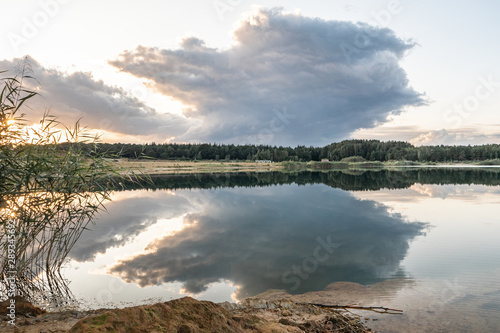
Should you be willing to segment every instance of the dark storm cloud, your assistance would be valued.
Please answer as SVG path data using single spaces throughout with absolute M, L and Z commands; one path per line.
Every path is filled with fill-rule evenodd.
M 69 257 L 81 262 L 93 259 L 97 254 L 106 252 L 109 248 L 122 246 L 138 235 L 143 232 L 150 226 L 156 223 L 159 218 L 164 219 L 176 217 L 186 213 L 192 206 L 186 198 L 178 196 L 167 196 L 153 197 L 139 193 L 136 197 L 114 201 L 107 206 L 107 211 L 98 218 L 93 225 L 88 226 L 89 230 L 84 231 L 70 252 Z
M 52 69 L 45 68 L 33 59 L 31 59 L 32 74 L 38 82 L 25 80 L 25 84 L 39 84 L 39 97 L 30 102 L 31 110 L 25 109 L 29 120 L 38 121 L 44 109 L 51 108 L 51 114 L 56 116 L 67 125 L 74 123 L 77 119 L 82 118 L 82 123 L 90 128 L 105 130 L 116 133 L 130 135 L 144 135 L 161 134 L 166 138 L 185 132 L 188 127 L 187 122 L 183 117 L 167 114 L 160 114 L 137 99 L 128 95 L 123 89 L 107 85 L 102 81 L 94 79 L 90 73 L 78 72 L 68 74 Z M 11 61 L 0 61 L 0 69 L 12 71 L 8 74 L 15 74 L 13 70 L 21 59 L 15 59 Z
M 165 95 L 170 96 L 192 107 L 184 114 L 202 122 L 199 126 L 192 127 L 178 139 L 186 140 L 246 143 L 301 144 L 325 144 L 344 137 L 356 129 L 370 127 L 379 122 L 385 122 L 387 115 L 400 113 L 405 106 L 423 104 L 422 96 L 410 87 L 405 72 L 399 65 L 399 61 L 415 44 L 399 39 L 391 30 L 376 28 L 365 24 L 323 20 L 283 13 L 279 10 L 260 10 L 242 23 L 234 33 L 235 44 L 224 50 L 207 47 L 201 39 L 185 38 L 179 50 L 166 50 L 139 46 L 135 50 L 122 53 L 120 57 L 109 63 L 117 68 L 138 77 L 149 79 L 153 88 Z
M 203 213 L 187 215 L 185 220 L 190 226 L 177 233 L 154 242 L 147 247 L 148 253 L 131 258 L 120 262 L 111 269 L 111 273 L 119 276 L 126 281 L 145 286 L 177 281 L 182 282 L 187 292 L 198 293 L 206 289 L 209 284 L 223 279 L 231 281 L 238 286 L 237 296 L 242 297 L 254 295 L 269 289 L 284 289 L 297 293 L 322 289 L 330 283 L 337 281 L 350 281 L 362 283 L 371 283 L 400 272 L 399 264 L 406 254 L 411 240 L 423 230 L 423 223 L 406 223 L 400 215 L 389 213 L 387 208 L 373 201 L 359 201 L 349 193 L 319 185 L 298 187 L 294 185 L 253 189 L 223 189 L 216 191 L 192 191 L 190 195 L 197 196 L 203 194 L 204 207 Z M 293 266 L 303 267 L 306 258 L 315 258 L 315 248 L 321 247 L 319 255 L 324 258 L 307 278 L 303 278 L 297 273 L 292 272 Z M 334 244 L 332 253 L 326 248 L 325 244 Z M 308 262 L 309 271 L 313 262 Z

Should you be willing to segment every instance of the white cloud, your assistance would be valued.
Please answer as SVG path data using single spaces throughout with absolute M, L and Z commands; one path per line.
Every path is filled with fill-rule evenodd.
M 41 96 L 32 108 L 38 112 L 28 111 L 28 115 L 34 122 L 47 107 L 67 125 L 80 118 L 89 128 L 103 130 L 106 140 L 117 141 L 174 141 L 241 143 L 264 143 L 282 145 L 323 145 L 345 138 L 360 128 L 369 128 L 386 121 L 389 115 L 399 114 L 406 106 L 424 104 L 422 96 L 411 88 L 399 61 L 415 44 L 397 38 L 391 30 L 372 27 L 366 24 L 323 20 L 285 13 L 280 10 L 265 10 L 261 9 L 244 20 L 234 32 L 235 44 L 228 49 L 220 50 L 206 46 L 202 40 L 193 37 L 185 39 L 177 51 L 138 46 L 134 51 L 126 51 L 109 63 L 122 71 L 146 80 L 154 91 L 184 104 L 184 116 L 158 112 L 120 87 L 109 85 L 86 72 L 67 73 L 45 67 L 32 59 L 34 75 L 38 79 Z M 0 69 L 13 69 L 19 59 L 0 61 Z
M 97 129 L 121 135 L 128 135 L 149 137 L 160 134 L 166 139 L 184 133 L 189 125 L 185 118 L 177 115 L 159 113 L 134 97 L 121 88 L 107 85 L 102 81 L 94 79 L 90 73 L 78 72 L 68 74 L 52 69 L 47 69 L 33 59 L 30 59 L 31 67 L 30 74 L 35 77 L 37 82 L 25 79 L 24 84 L 29 86 L 33 89 L 38 89 L 39 96 L 30 101 L 31 109 L 24 110 L 29 120 L 38 121 L 44 109 L 50 109 L 51 113 L 59 118 L 64 124 L 69 125 L 82 117 L 82 123 L 92 129 Z M 17 74 L 13 70 L 21 59 L 15 59 L 11 61 L 0 61 L 0 68 L 4 70 L 11 70 L 6 75 L 12 76 Z
M 442 129 L 440 130 L 433 130 L 422 133 L 408 141 L 416 146 L 425 145 L 477 145 L 500 142 L 500 135 L 496 134 L 488 134 L 473 128 L 463 128 L 465 129 L 451 130 Z
M 120 57 L 109 63 L 122 71 L 150 80 L 152 88 L 191 107 L 184 115 L 202 122 L 199 126 L 192 127 L 178 138 L 188 141 L 208 141 L 242 143 L 301 144 L 326 144 L 345 137 L 356 129 L 370 127 L 379 122 L 384 122 L 389 114 L 399 114 L 405 106 L 423 104 L 422 96 L 410 87 L 405 73 L 398 62 L 414 44 L 397 38 L 391 30 L 375 28 L 364 24 L 323 20 L 285 13 L 279 10 L 260 10 L 252 15 L 234 32 L 235 44 L 225 51 L 207 47 L 201 39 L 187 37 L 177 51 L 138 46 L 135 50 L 123 52 Z

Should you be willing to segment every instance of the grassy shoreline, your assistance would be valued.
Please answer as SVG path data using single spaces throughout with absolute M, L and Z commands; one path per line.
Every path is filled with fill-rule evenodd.
M 186 161 L 164 160 L 129 160 L 124 159 L 120 160 L 115 160 L 114 164 L 118 171 L 122 172 L 126 170 L 131 170 L 135 172 L 139 172 L 150 175 L 167 174 L 211 173 L 242 172 L 261 172 L 283 170 L 283 165 L 280 163 L 261 163 L 241 161 Z
M 290 162 L 268 163 L 259 163 L 252 161 L 211 161 L 207 160 L 201 161 L 152 160 L 133 160 L 119 159 L 112 162 L 120 173 L 126 170 L 152 175 L 167 174 L 213 173 L 244 172 L 292 171 L 311 170 L 340 170 L 345 169 L 368 170 L 387 168 L 459 168 L 500 167 L 500 163 L 496 164 L 497 161 L 489 161 L 465 163 L 462 162 L 442 164 L 432 163 L 422 163 L 407 161 L 399 161 L 381 162 L 377 161 L 355 162 Z

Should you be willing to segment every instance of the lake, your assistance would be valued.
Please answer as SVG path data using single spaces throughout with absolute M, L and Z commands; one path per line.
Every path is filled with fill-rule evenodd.
M 270 296 L 288 293 L 300 299 L 328 304 L 357 304 L 365 306 L 382 306 L 403 310 L 403 315 L 383 315 L 365 311 L 356 312 L 369 319 L 368 326 L 384 332 L 441 331 L 496 332 L 500 327 L 500 223 L 499 217 L 500 189 L 500 169 L 422 169 L 406 168 L 402 170 L 308 172 L 286 173 L 280 172 L 154 176 L 154 186 L 130 186 L 125 190 L 114 192 L 105 212 L 83 233 L 70 252 L 63 274 L 70 282 L 70 287 L 82 308 L 119 307 L 188 296 L 217 302 L 236 301 L 263 293 Z

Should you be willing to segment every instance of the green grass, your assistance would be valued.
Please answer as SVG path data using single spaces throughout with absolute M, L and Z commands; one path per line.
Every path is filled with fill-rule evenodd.
M 417 166 L 422 164 L 420 162 L 403 160 L 394 160 L 390 161 L 384 162 L 385 165 L 398 166 Z
M 315 161 L 311 162 L 282 162 L 282 166 L 287 170 L 331 170 L 340 169 L 359 168 L 363 169 L 370 168 L 379 168 L 384 166 L 384 163 L 377 161 L 353 162 L 350 163 L 341 161 L 325 162 L 320 162 Z
M 476 162 L 473 164 L 480 165 L 486 165 L 484 166 L 493 165 L 500 165 L 500 159 L 490 159 L 492 160 L 488 160 Z
M 340 161 L 342 162 L 351 163 L 355 163 L 366 162 L 366 159 L 360 156 L 352 156 L 350 157 L 344 158 Z
M 98 328 L 100 327 L 106 323 L 109 316 L 110 315 L 106 313 L 101 315 L 100 315 L 93 318 L 92 319 L 89 324 L 90 324 L 92 328 Z

